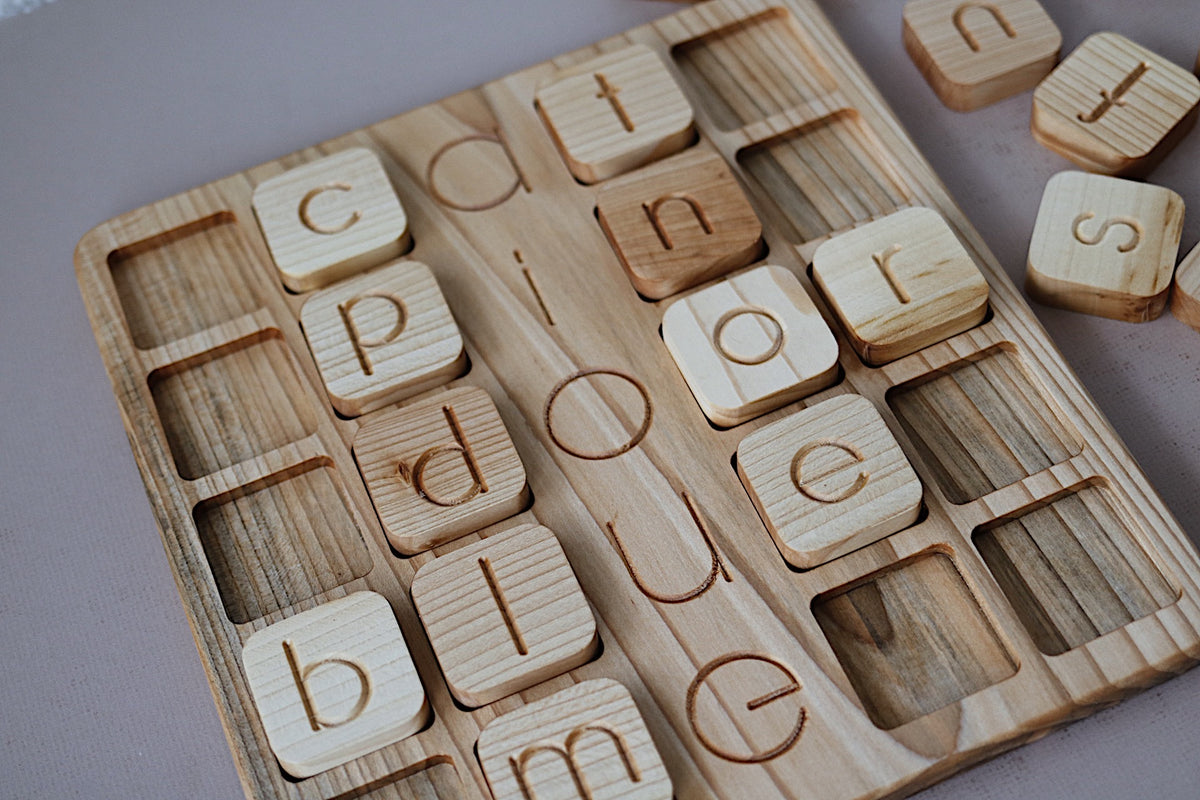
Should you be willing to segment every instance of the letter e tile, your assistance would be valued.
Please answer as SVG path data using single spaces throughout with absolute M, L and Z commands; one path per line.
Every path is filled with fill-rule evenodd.
M 1166 306 L 1182 232 L 1184 205 L 1181 196 L 1166 188 L 1106 176 L 1070 171 L 1054 175 L 1047 183 L 1031 239 L 1026 274 L 1026 289 L 1032 298 L 1045 304 L 1115 319 L 1138 322 L 1157 318 Z
M 254 189 L 252 204 L 284 286 L 295 292 L 308 292 L 400 255 L 410 243 L 406 214 L 377 156 L 366 148 L 352 148 L 303 165 L 263 181 Z
M 862 361 L 874 365 L 887 363 L 973 327 L 986 316 L 988 292 L 986 280 L 945 219 L 933 209 L 920 207 L 901 210 L 830 239 L 815 251 L 812 268 L 814 279 L 839 319 Z
M 587 798 L 591 800 L 671 800 L 673 793 L 670 778 L 631 694 L 624 686 L 610 679 L 588 680 L 492 720 L 480 734 L 477 747 L 479 760 L 495 800 L 528 800 L 532 798 Z
M 827 387 L 836 379 L 838 347 L 832 332 L 795 276 L 784 267 L 767 265 L 737 275 L 678 299 L 663 313 L 662 338 L 704 413 L 715 425 L 734 426 Z
M 527 688 L 585 663 L 594 653 L 598 642 L 596 625 L 586 599 L 558 541 L 550 530 L 540 525 L 521 525 L 427 562 L 412 580 L 412 598 L 453 695 L 466 706 L 478 707 Z
M 270 745 L 284 771 L 300 780 L 347 762 L 418 732 L 429 719 L 429 707 L 418 674 L 388 601 L 378 593 L 362 591 L 325 603 L 253 633 L 244 646 L 242 656 L 248 685 Z
M 922 496 L 922 484 L 878 411 L 867 398 L 851 394 L 831 398 L 770 424 L 743 439 L 738 448 L 737 471 L 784 558 L 795 568 L 809 569 L 903 529 L 918 519 Z
M 311 295 L 301 308 L 301 324 L 333 405 L 344 416 L 357 416 L 450 381 L 465 372 L 466 360 L 462 337 L 430 269 L 419 262 L 401 261 L 341 283 Z
M 697 148 L 604 184 L 597 193 L 597 216 L 638 293 L 658 300 L 751 263 L 761 252 L 762 226 L 722 156 Z
M 590 184 L 609 178 L 680 150 L 694 139 L 693 114 L 690 104 L 659 57 L 646 46 L 638 44 L 607 54 L 561 71 L 553 81 L 536 92 L 535 101 L 544 121 L 572 174 L 580 181 Z
M 390 544 L 401 553 L 413 555 L 510 517 L 524 508 L 528 496 L 525 469 L 494 404 L 484 389 L 461 387 L 374 417 L 361 427 L 352 445 L 360 470 Z

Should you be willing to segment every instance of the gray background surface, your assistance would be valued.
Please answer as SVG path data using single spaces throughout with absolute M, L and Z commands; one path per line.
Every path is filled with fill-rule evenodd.
M 191 4 L 142 0 L 60 0 L 0 25 L 0 798 L 235 798 L 242 793 L 78 292 L 71 264 L 73 246 L 89 227 L 120 213 L 488 80 L 674 10 L 677 6 L 640 0 L 537 0 L 533 2 L 319 2 L 214 0 Z M 901 49 L 899 0 L 824 0 L 821 4 L 1009 273 L 1019 281 L 1042 187 L 1066 162 L 1035 144 L 1028 133 L 1030 93 L 962 115 L 941 106 Z M 929 790 L 921 800 L 953 798 L 1200 798 L 1200 671 L 1193 672 Z M 1036 312 L 1194 540 L 1200 538 L 1200 334 L 1167 317 L 1135 326 L 1039 307 Z M 1063 31 L 1065 53 L 1095 30 L 1114 29 L 1190 68 L 1200 45 L 1200 4 L 1193 0 L 1146 0 L 1140 3 L 1043 0 Z M 1200 210 L 1200 136 L 1197 131 L 1151 177 Z M 1191 212 L 1184 228 L 1184 253 L 1200 239 L 1200 213 Z

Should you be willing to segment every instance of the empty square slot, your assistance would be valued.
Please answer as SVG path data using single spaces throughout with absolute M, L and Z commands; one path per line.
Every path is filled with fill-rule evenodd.
M 255 261 L 232 213 L 222 212 L 112 252 L 108 257 L 112 278 L 135 345 L 143 349 L 159 346 L 250 313 L 258 308 L 242 271 Z
M 1077 432 L 1062 416 L 1023 367 L 1018 356 L 1005 348 L 996 348 L 947 368 L 931 378 L 922 378 L 889 391 L 887 401 L 952 503 L 966 503 L 1079 454 L 1082 446 Z
M 886 154 L 855 111 L 838 112 L 764 143 L 745 148 L 736 157 L 746 173 L 750 190 L 764 206 L 775 209 L 774 219 L 786 222 L 783 233 L 794 243 L 800 244 L 884 215 L 906 204 L 906 198 L 893 169 L 885 160 Z
M 178 471 L 184 479 L 195 479 L 312 435 L 317 425 L 315 412 L 295 370 L 287 347 L 276 331 L 265 334 L 152 373 L 149 380 L 153 399 Z
M 1109 492 L 1099 487 L 1086 487 L 1013 519 L 976 529 L 974 543 L 1038 648 L 1047 655 L 1058 655 L 1152 613 L 1176 601 L 1179 596 L 1131 534 L 1129 524 L 1115 506 Z
M 199 504 L 193 514 L 199 536 L 227 615 L 235 623 L 246 623 L 367 575 L 371 567 L 370 555 L 342 494 L 335 470 L 322 461 L 313 461 L 292 472 L 279 474 L 224 496 Z
M 836 88 L 836 83 L 794 22 L 790 14 L 782 9 L 771 9 L 676 46 L 672 52 L 683 74 L 699 90 L 698 95 L 721 129 L 729 130 L 819 98 Z
M 813 613 L 871 720 L 882 729 L 891 730 L 1015 675 L 1018 667 L 949 557 L 939 551 L 920 554 L 813 600 Z

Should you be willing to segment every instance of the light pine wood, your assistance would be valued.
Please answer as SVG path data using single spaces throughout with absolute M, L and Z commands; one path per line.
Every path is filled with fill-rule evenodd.
M 390 543 L 401 553 L 415 554 L 515 515 L 527 502 L 526 471 L 496 408 L 485 390 L 464 386 L 375 417 L 363 425 L 354 441 L 354 455 Z
M 528 688 L 581 665 L 595 654 L 598 643 L 596 624 L 573 571 L 554 534 L 543 526 L 524 524 L 476 542 L 424 565 L 413 580 L 412 598 L 452 694 L 465 705 L 475 708 Z
M 1176 318 L 1200 332 L 1200 246 L 1196 246 L 1180 264 L 1175 275 L 1171 297 L 1171 311 Z
M 631 694 L 625 687 L 612 680 L 589 680 L 495 719 L 479 736 L 479 757 L 495 800 L 525 800 L 532 797 L 578 797 L 590 800 L 625 798 L 632 800 L 669 800 L 673 797 L 670 779 Z
M 829 328 L 794 275 L 781 266 L 765 265 L 740 274 L 675 301 L 663 315 L 662 338 L 705 415 L 716 425 L 734 426 L 826 387 L 837 377 L 837 345 Z
M 358 416 L 447 382 L 466 370 L 467 362 L 462 337 L 430 268 L 418 262 L 400 261 L 344 281 L 309 296 L 302 307 L 300 318 L 308 343 L 334 408 L 346 416 Z
M 1032 298 L 1045 304 L 1120 320 L 1140 322 L 1156 319 L 1166 307 L 1182 231 L 1184 208 L 1183 198 L 1169 189 L 1139 182 L 1077 172 L 1061 172 L 1047 183 L 1030 243 L 1025 286 Z
M 659 300 L 753 262 L 762 250 L 762 226 L 722 156 L 701 148 L 694 148 L 636 172 L 606 182 L 597 193 L 597 216 L 638 293 Z
M 988 285 L 972 258 L 941 215 L 931 208 L 913 208 L 899 211 L 827 241 L 818 248 L 813 258 L 813 278 L 840 320 L 856 352 L 867 364 L 882 365 L 975 326 L 983 319 L 987 309 Z
M 487 724 L 585 681 L 617 681 L 631 693 L 678 797 L 854 800 L 903 795 L 1191 667 L 1200 651 L 1200 558 L 1044 333 L 1018 293 L 810 0 L 722 0 L 697 6 L 571 54 L 110 220 L 86 235 L 75 253 L 81 289 L 231 748 L 249 797 L 296 800 L 489 797 L 476 745 Z M 633 45 L 648 48 L 693 104 L 698 149 L 720 154 L 754 206 L 771 259 L 816 307 L 811 322 L 837 319 L 807 271 L 816 248 L 829 239 L 906 207 L 926 206 L 942 214 L 989 283 L 989 315 L 972 328 L 877 368 L 863 364 L 840 327 L 823 334 L 839 346 L 829 387 L 727 430 L 714 426 L 698 406 L 663 337 L 672 304 L 639 298 L 596 217 L 598 186 L 582 185 L 568 169 L 536 108 L 535 94 L 572 68 Z M 309 293 L 284 288 L 252 206 L 254 187 L 291 170 L 355 147 L 373 152 L 411 219 L 413 260 L 429 265 L 461 330 L 470 369 L 443 388 L 349 419 L 333 408 L 299 320 Z M 240 653 L 255 632 L 365 589 L 385 597 L 405 638 L 434 713 L 420 731 L 309 778 L 294 781 L 280 768 L 251 697 Z M 469 709 L 452 696 L 409 593 L 419 568 L 525 523 L 552 529 L 590 605 L 601 647 L 587 663 L 479 708 Z M 781 555 L 731 462 L 741 440 L 809 405 L 843 394 L 861 394 L 879 412 L 924 484 L 924 508 L 916 524 L 808 570 L 794 569 Z M 1077 610 L 1053 584 L 1081 563 L 1052 575 L 1030 558 L 989 569 L 976 537 L 1086 488 L 1102 488 L 1121 557 L 1140 579 L 1151 562 L 1180 598 L 1052 657 L 1043 654 L 1024 608 L 1055 607 L 1058 630 L 1076 630 L 1087 608 L 1109 608 L 1109 580 L 1074 583 Z M 475 453 L 495 445 L 506 466 L 480 475 L 506 484 L 515 500 L 492 526 L 464 515 L 480 496 L 443 511 L 462 536 L 412 556 L 390 544 L 351 445 L 380 421 L 393 423 L 378 439 L 379 467 L 400 493 L 398 464 L 440 447 L 425 476 L 441 500 L 455 499 L 475 484 L 442 405 L 471 408 L 490 397 L 463 430 Z M 562 758 L 539 752 L 530 771 L 531 797 L 546 800 L 554 783 L 578 798 Z M 435 506 L 406 487 L 419 528 Z M 1010 600 L 1003 586 L 1014 574 L 1036 593 Z M 388 522 L 405 536 L 403 503 Z M 1125 586 L 1124 569 L 1108 564 L 1113 586 Z M 595 753 L 614 753 L 603 736 Z M 404 422 L 421 407 L 425 422 Z
M 1062 42 L 1060 30 L 1037 0 L 995 0 L 985 3 L 956 0 L 910 0 L 903 9 L 903 41 L 907 52 L 932 88 L 945 105 L 958 111 L 970 111 L 1033 88 L 1052 70 L 1057 62 Z
M 1194 74 L 1119 34 L 1104 31 L 1088 37 L 1036 88 L 1033 100 L 1031 128 L 1035 140 L 1089 171 L 1115 175 L 1142 176 L 1151 170 L 1194 125 L 1200 94 L 1200 82 Z
M 253 206 L 281 280 L 287 288 L 298 293 L 315 289 L 402 254 L 411 242 L 406 214 L 376 155 L 366 148 L 351 148 L 270 178 L 254 187 Z
M 306 778 L 412 735 L 426 723 L 430 709 L 415 666 L 386 598 L 373 592 L 359 592 L 324 604 L 260 630 L 248 639 L 241 655 L 251 695 L 273 751 L 281 766 L 294 778 Z
M 695 137 L 692 108 L 673 77 L 656 53 L 643 45 L 634 45 L 563 70 L 536 92 L 535 99 L 546 126 L 574 176 L 585 183 L 596 183 L 680 150 Z
M 921 509 L 922 484 L 879 413 L 867 398 L 850 394 L 827 399 L 777 421 L 744 438 L 738 446 L 737 459 L 738 472 L 783 557 L 794 567 L 808 569 L 891 534 L 915 522 Z

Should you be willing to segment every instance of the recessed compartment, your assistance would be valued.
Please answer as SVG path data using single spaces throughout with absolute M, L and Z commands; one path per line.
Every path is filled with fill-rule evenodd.
M 1179 596 L 1136 540 L 1125 514 L 1118 510 L 1111 492 L 1099 486 L 1088 486 L 1010 519 L 983 526 L 973 533 L 974 543 L 1037 647 L 1047 655 L 1059 655 L 1175 602 Z
M 819 98 L 836 88 L 835 81 L 786 10 L 776 7 L 677 45 L 672 52 L 682 72 L 695 87 L 717 125 L 724 130 L 729 130 Z
M 762 206 L 774 210 L 773 218 L 784 224 L 784 233 L 793 243 L 800 244 L 887 214 L 907 204 L 904 191 L 883 149 L 857 113 L 851 110 L 842 110 L 760 144 L 751 145 L 738 152 L 737 159 L 745 171 L 751 193 Z
M 346 500 L 337 473 L 326 460 L 318 459 L 197 505 L 192 515 L 228 618 L 235 623 L 245 623 L 337 587 L 369 573 L 371 557 Z
M 1079 436 L 1024 368 L 1020 359 L 1006 344 L 986 351 L 888 391 L 888 403 L 950 501 L 961 505 L 1080 454 L 1082 446 Z
M 191 335 L 255 311 L 258 307 L 243 273 L 255 260 L 231 212 L 221 212 L 111 252 L 108 257 L 110 271 L 135 347 L 149 349 Z
M 293 365 L 291 355 L 277 331 L 265 331 L 260 334 L 150 374 L 149 383 L 155 406 L 179 474 L 185 479 L 195 479 L 312 435 L 318 425 L 315 411 Z
M 972 695 L 1017 673 L 1017 665 L 957 569 L 951 557 L 937 550 L 919 554 L 813 599 L 812 611 L 871 720 L 879 727 L 888 731 Z

